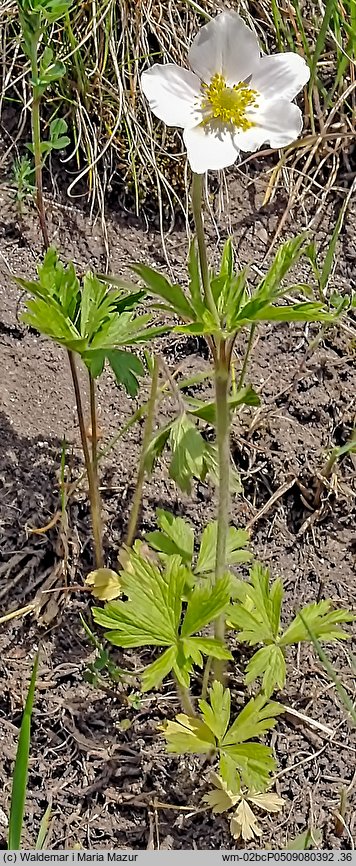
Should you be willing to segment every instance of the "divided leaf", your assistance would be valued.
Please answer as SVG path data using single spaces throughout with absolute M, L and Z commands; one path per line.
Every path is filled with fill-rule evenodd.
M 346 610 L 332 610 L 332 604 L 330 600 L 325 600 L 320 602 L 308 605 L 302 609 L 301 613 L 310 630 L 317 639 L 325 641 L 337 640 L 344 640 L 350 636 L 340 628 L 337 627 L 339 623 L 351 622 L 355 620 L 355 615 Z M 310 635 L 302 621 L 298 613 L 297 615 L 282 636 L 280 640 L 281 646 L 310 640 Z
M 211 730 L 201 719 L 194 717 L 189 717 L 184 714 L 178 714 L 175 721 L 170 721 L 164 724 L 162 728 L 167 744 L 167 752 L 172 753 L 210 754 L 214 752 L 216 748 L 216 743 L 215 738 Z
M 227 575 L 215 582 L 212 586 L 208 583 L 195 586 L 189 599 L 181 631 L 182 638 L 187 637 L 202 629 L 217 618 L 226 608 L 230 600 L 230 577 Z
M 283 651 L 277 644 L 271 644 L 263 647 L 254 654 L 250 660 L 246 668 L 246 674 L 244 680 L 247 685 L 255 681 L 258 677 L 262 677 L 262 688 L 264 693 L 269 697 L 277 686 L 280 690 L 284 687 L 286 679 L 286 665 Z
M 128 564 L 129 570 L 125 570 L 120 573 L 122 590 L 128 597 L 128 601 L 116 601 L 105 606 L 104 611 L 98 608 L 93 609 L 94 621 L 108 630 L 105 635 L 110 642 L 117 646 L 130 647 L 149 645 L 162 646 L 176 645 L 182 605 L 182 595 L 186 574 L 179 557 L 171 557 L 167 562 L 163 574 L 157 565 L 132 552 Z
M 191 566 L 194 549 L 194 530 L 186 521 L 179 517 L 176 517 L 169 512 L 162 509 L 157 509 L 156 514 L 157 523 L 161 531 L 156 531 L 145 534 L 145 538 L 152 547 L 156 550 L 167 555 L 179 554 L 184 564 Z
M 203 531 L 197 563 L 194 571 L 197 574 L 208 574 L 213 572 L 215 567 L 217 536 L 217 522 L 215 521 L 207 526 Z M 234 565 L 246 562 L 252 558 L 252 554 L 245 549 L 249 541 L 249 533 L 245 530 L 239 530 L 234 527 L 229 527 L 227 546 L 227 565 Z
M 230 793 L 239 794 L 239 776 L 251 792 L 263 792 L 271 783 L 271 774 L 275 768 L 275 762 L 270 748 L 260 743 L 245 741 L 259 736 L 276 724 L 274 716 L 282 711 L 282 706 L 273 702 L 267 702 L 265 697 L 261 696 L 251 700 L 228 729 L 230 713 L 230 692 L 219 683 L 215 683 L 209 691 L 209 702 L 203 700 L 199 701 L 202 718 L 178 716 L 175 722 L 170 722 L 163 728 L 169 751 L 178 752 L 202 753 L 218 752 L 220 759 L 220 774 L 223 778 Z
M 249 582 L 237 581 L 234 587 L 234 593 L 239 602 L 231 606 L 228 615 L 228 621 L 236 628 L 240 630 L 237 639 L 241 642 L 245 642 L 252 645 L 266 641 L 273 641 L 278 638 L 280 627 L 280 617 L 283 594 L 282 583 L 280 579 L 275 580 L 271 587 L 269 583 L 269 570 L 258 562 L 254 562 L 250 571 Z
M 170 283 L 162 274 L 147 265 L 136 263 L 133 267 L 134 272 L 141 278 L 148 291 L 153 295 L 162 298 L 165 302 L 163 309 L 174 312 L 181 316 L 190 320 L 195 320 L 194 311 L 182 289 L 179 285 Z

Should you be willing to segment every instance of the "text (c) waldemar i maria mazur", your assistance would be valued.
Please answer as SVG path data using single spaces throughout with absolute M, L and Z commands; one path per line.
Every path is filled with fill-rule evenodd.
M 40 852 L 19 852 L 20 856 L 21 862 L 31 862 L 35 863 L 50 862 L 55 863 L 59 862 L 68 863 L 74 862 L 78 863 L 97 862 L 136 862 L 138 854 L 126 853 L 119 853 L 112 851 L 104 852 L 93 852 L 83 851 L 50 853 Z

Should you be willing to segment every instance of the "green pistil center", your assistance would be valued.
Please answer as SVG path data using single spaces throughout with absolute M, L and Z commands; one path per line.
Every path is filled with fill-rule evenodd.
M 217 73 L 212 78 L 209 84 L 202 84 L 204 96 L 202 107 L 206 114 L 202 123 L 206 124 L 210 122 L 214 119 L 218 119 L 225 124 L 231 124 L 237 128 L 244 131 L 255 125 L 254 122 L 246 117 L 246 112 L 248 108 L 256 107 L 257 103 L 258 92 L 249 88 L 245 83 L 240 82 L 232 87 L 227 86 L 225 78 L 222 75 Z

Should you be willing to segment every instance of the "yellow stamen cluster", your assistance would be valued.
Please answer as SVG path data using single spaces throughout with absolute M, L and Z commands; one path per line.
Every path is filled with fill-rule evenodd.
M 257 91 L 250 89 L 245 83 L 240 82 L 232 87 L 227 86 L 225 78 L 221 74 L 217 73 L 212 78 L 209 84 L 202 84 L 204 96 L 202 107 L 206 113 L 203 121 L 204 125 L 217 118 L 225 124 L 231 124 L 237 128 L 245 131 L 255 125 L 252 120 L 246 118 L 246 110 L 257 105 L 256 99 L 258 95 Z

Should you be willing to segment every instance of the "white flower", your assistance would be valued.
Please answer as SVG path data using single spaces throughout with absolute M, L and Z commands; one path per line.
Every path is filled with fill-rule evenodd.
M 257 38 L 236 12 L 226 11 L 202 27 L 193 41 L 188 56 L 191 71 L 171 63 L 164 65 L 156 64 L 142 74 L 142 89 L 154 114 L 169 126 L 183 127 L 183 136 L 192 170 L 199 174 L 211 169 L 222 169 L 234 163 L 240 150 L 255 151 L 268 142 L 272 148 L 281 148 L 296 140 L 302 128 L 302 113 L 292 101 L 309 79 L 309 70 L 303 58 L 297 54 L 287 53 L 261 57 Z

